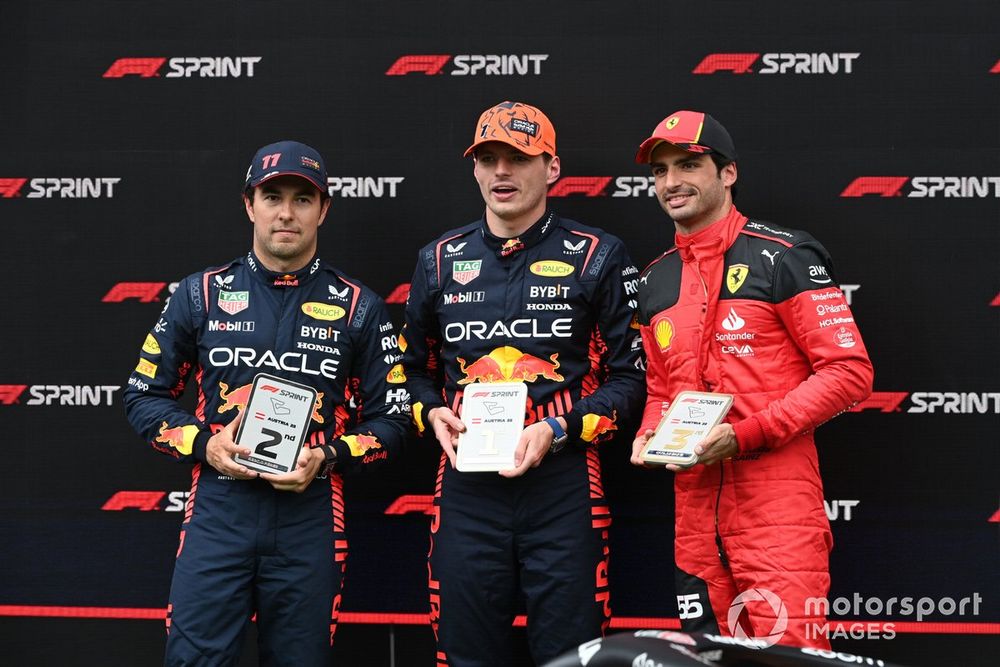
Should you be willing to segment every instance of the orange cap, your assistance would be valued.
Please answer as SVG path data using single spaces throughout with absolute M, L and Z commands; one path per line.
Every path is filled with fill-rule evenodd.
M 547 153 L 552 156 L 556 156 L 556 135 L 554 127 L 546 115 L 535 107 L 519 102 L 506 101 L 484 111 L 479 118 L 473 143 L 466 150 L 463 156 L 467 157 L 472 154 L 478 145 L 492 141 L 503 142 L 531 156 Z

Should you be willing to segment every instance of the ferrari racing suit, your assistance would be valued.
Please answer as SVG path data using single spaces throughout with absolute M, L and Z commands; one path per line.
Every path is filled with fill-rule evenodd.
M 655 428 L 677 393 L 685 390 L 708 391 L 734 395 L 735 401 L 725 421 L 732 423 L 739 448 L 738 454 L 716 466 L 697 465 L 675 475 L 676 566 L 680 616 L 685 630 L 713 632 L 728 628 L 745 604 L 756 637 L 777 633 L 780 607 L 773 597 L 749 593 L 734 602 L 738 595 L 755 588 L 772 592 L 786 607 L 788 623 L 781 643 L 828 647 L 828 639 L 808 630 L 823 619 L 807 612 L 806 598 L 825 596 L 829 588 L 828 555 L 833 542 L 825 510 L 813 430 L 870 395 L 873 370 L 850 308 L 833 277 L 829 254 L 810 234 L 748 219 L 733 207 L 728 215 L 692 235 L 676 235 L 676 245 L 644 269 L 639 284 L 639 319 L 648 360 L 646 405 L 639 433 Z

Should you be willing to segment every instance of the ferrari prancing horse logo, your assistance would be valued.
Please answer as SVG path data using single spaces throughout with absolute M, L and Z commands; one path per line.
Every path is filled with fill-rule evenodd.
M 726 286 L 731 294 L 735 294 L 743 284 L 747 277 L 749 272 L 749 267 L 745 264 L 735 264 L 727 267 L 726 280 Z

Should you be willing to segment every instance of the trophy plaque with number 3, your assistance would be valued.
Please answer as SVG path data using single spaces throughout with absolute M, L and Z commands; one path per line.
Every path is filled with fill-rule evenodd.
M 698 456 L 693 449 L 708 433 L 712 428 L 722 421 L 732 405 L 733 395 L 687 391 L 679 393 L 673 402 L 667 414 L 663 416 L 654 434 L 645 445 L 641 454 L 643 461 L 650 464 L 674 464 L 684 468 L 692 466 L 698 462 Z

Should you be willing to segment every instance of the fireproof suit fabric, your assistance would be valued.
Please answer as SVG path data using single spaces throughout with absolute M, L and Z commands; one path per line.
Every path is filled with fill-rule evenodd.
M 548 213 L 517 239 L 501 239 L 490 233 L 484 219 L 448 233 L 420 250 L 407 305 L 406 324 L 400 339 L 416 425 L 423 433 L 429 409 L 446 405 L 460 415 L 462 396 L 472 383 L 524 381 L 529 389 L 525 426 L 549 416 L 565 416 L 571 445 L 514 480 L 491 473 L 460 473 L 442 459 L 436 487 L 430 554 L 431 616 L 438 642 L 438 665 L 509 664 L 510 631 L 519 589 L 526 595 L 530 647 L 539 664 L 572 646 L 602 634 L 610 614 L 607 584 L 607 531 L 611 521 L 601 485 L 596 443 L 606 440 L 630 411 L 638 412 L 642 401 L 641 341 L 631 324 L 637 272 L 620 240 L 600 230 Z
M 262 664 L 326 664 L 337 616 L 346 551 L 341 475 L 363 473 L 377 468 L 397 454 L 409 428 L 408 406 L 398 349 L 384 302 L 371 290 L 317 259 L 295 274 L 275 274 L 264 268 L 252 252 L 225 265 L 188 276 L 180 284 L 147 337 L 123 397 L 127 416 L 134 428 L 158 450 L 192 466 L 192 488 L 185 509 L 170 598 L 166 665 L 236 664 L 243 633 L 253 613 L 257 614 Z M 331 444 L 338 454 L 334 472 L 313 481 L 302 493 L 278 491 L 264 480 L 239 480 L 223 475 L 205 462 L 206 441 L 246 407 L 253 377 L 261 371 L 314 387 L 318 393 L 308 430 L 308 446 Z M 177 401 L 191 379 L 196 385 L 195 413 L 191 414 Z
M 861 336 L 844 296 L 834 279 L 828 252 L 807 233 L 747 219 L 734 208 L 727 216 L 691 236 L 676 235 L 676 245 L 643 271 L 639 287 L 639 316 L 647 358 L 647 401 L 639 433 L 656 426 L 678 392 L 692 390 L 734 394 L 734 404 L 726 419 L 734 427 L 740 453 L 719 465 L 699 466 L 676 474 L 676 558 L 680 615 L 685 629 L 711 631 L 727 628 L 730 605 L 738 594 L 753 588 L 769 589 L 784 601 L 789 623 L 781 643 L 826 647 L 828 640 L 808 631 L 807 623 L 823 619 L 807 613 L 806 598 L 825 596 L 829 589 L 828 556 L 833 541 L 823 506 L 822 484 L 813 434 L 815 428 L 870 395 L 873 372 Z M 761 602 L 746 605 L 754 632 L 762 638 L 771 632 L 775 620 L 771 606 Z

